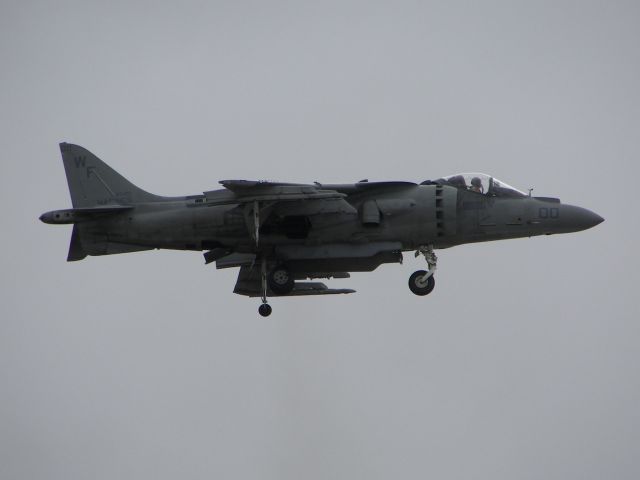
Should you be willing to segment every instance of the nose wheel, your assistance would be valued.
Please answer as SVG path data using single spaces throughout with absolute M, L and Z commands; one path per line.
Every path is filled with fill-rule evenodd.
M 435 286 L 435 280 L 433 275 L 427 276 L 428 272 L 424 270 L 418 270 L 411 275 L 408 282 L 410 290 L 416 295 L 423 296 L 427 295 L 432 292 Z
M 415 295 L 424 296 L 432 292 L 435 286 L 435 281 L 434 274 L 437 268 L 437 257 L 433 250 L 433 245 L 427 245 L 419 247 L 414 256 L 424 255 L 426 261 L 428 265 L 428 270 L 418 270 L 411 275 L 409 279 L 409 288 Z

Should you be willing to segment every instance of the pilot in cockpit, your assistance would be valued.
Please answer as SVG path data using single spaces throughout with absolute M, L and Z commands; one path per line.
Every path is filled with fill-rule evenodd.
M 473 177 L 471 181 L 471 185 L 469 188 L 471 191 L 479 193 L 484 193 L 481 179 L 478 177 Z

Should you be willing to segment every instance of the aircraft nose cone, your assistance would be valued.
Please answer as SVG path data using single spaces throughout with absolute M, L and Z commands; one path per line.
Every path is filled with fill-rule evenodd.
M 594 212 L 590 212 L 592 216 L 592 219 L 593 223 L 590 227 L 595 226 L 603 222 L 604 220 L 604 218 Z
M 581 207 L 569 205 L 562 205 L 560 220 L 564 227 L 571 231 L 579 231 L 591 228 L 599 224 L 604 221 L 604 218 L 594 212 Z

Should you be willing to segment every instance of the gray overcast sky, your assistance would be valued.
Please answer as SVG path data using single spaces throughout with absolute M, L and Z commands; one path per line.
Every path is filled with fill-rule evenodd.
M 0 479 L 137 479 L 141 478 L 318 479 L 390 478 L 491 479 L 637 479 L 640 475 L 638 251 L 639 226 L 636 193 L 640 171 L 640 5 L 635 1 L 445 2 L 119 2 L 0 1 L 0 132 L 3 148 L 0 179 L 4 221 L 0 259 Z M 295 181 L 422 180 L 462 171 L 486 171 L 517 187 L 590 208 L 606 218 L 605 223 L 584 233 L 459 247 L 439 252 L 438 286 L 432 296 L 418 299 L 407 290 L 407 276 L 424 264 L 407 255 L 404 266 L 389 266 L 331 284 L 359 290 L 355 296 L 273 300 L 275 314 L 265 320 L 255 314 L 258 302 L 231 294 L 236 273 L 216 270 L 195 253 L 149 252 L 65 262 L 71 228 L 42 225 L 36 218 L 42 211 L 71 206 L 58 147 L 59 141 L 79 142 L 144 189 L 167 195 L 200 193 L 228 177 Z

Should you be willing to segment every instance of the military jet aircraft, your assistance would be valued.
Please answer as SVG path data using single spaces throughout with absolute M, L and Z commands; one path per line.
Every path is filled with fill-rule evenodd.
M 437 260 L 434 250 L 468 243 L 582 231 L 601 223 L 604 218 L 584 208 L 563 204 L 556 198 L 532 197 L 491 176 L 479 173 L 455 175 L 417 183 L 401 181 L 369 182 L 365 180 L 350 184 L 303 184 L 240 180 L 223 180 L 221 189 L 180 197 L 157 196 L 135 186 L 85 148 L 64 142 L 60 146 L 73 208 L 44 213 L 39 220 L 52 224 L 74 224 L 67 260 L 76 261 L 87 257 L 156 249 L 203 251 L 206 264 L 215 262 L 217 268 L 240 268 L 234 293 L 263 299 L 258 312 L 265 317 L 273 311 L 267 300 L 268 296 L 292 296 L 354 293 L 349 289 L 330 289 L 325 284 L 311 280 L 322 278 L 349 278 L 349 272 L 372 271 L 384 263 L 402 263 L 403 252 L 414 251 L 426 259 L 427 269 L 414 272 L 409 279 L 409 288 L 415 295 L 427 295 L 434 289 Z

